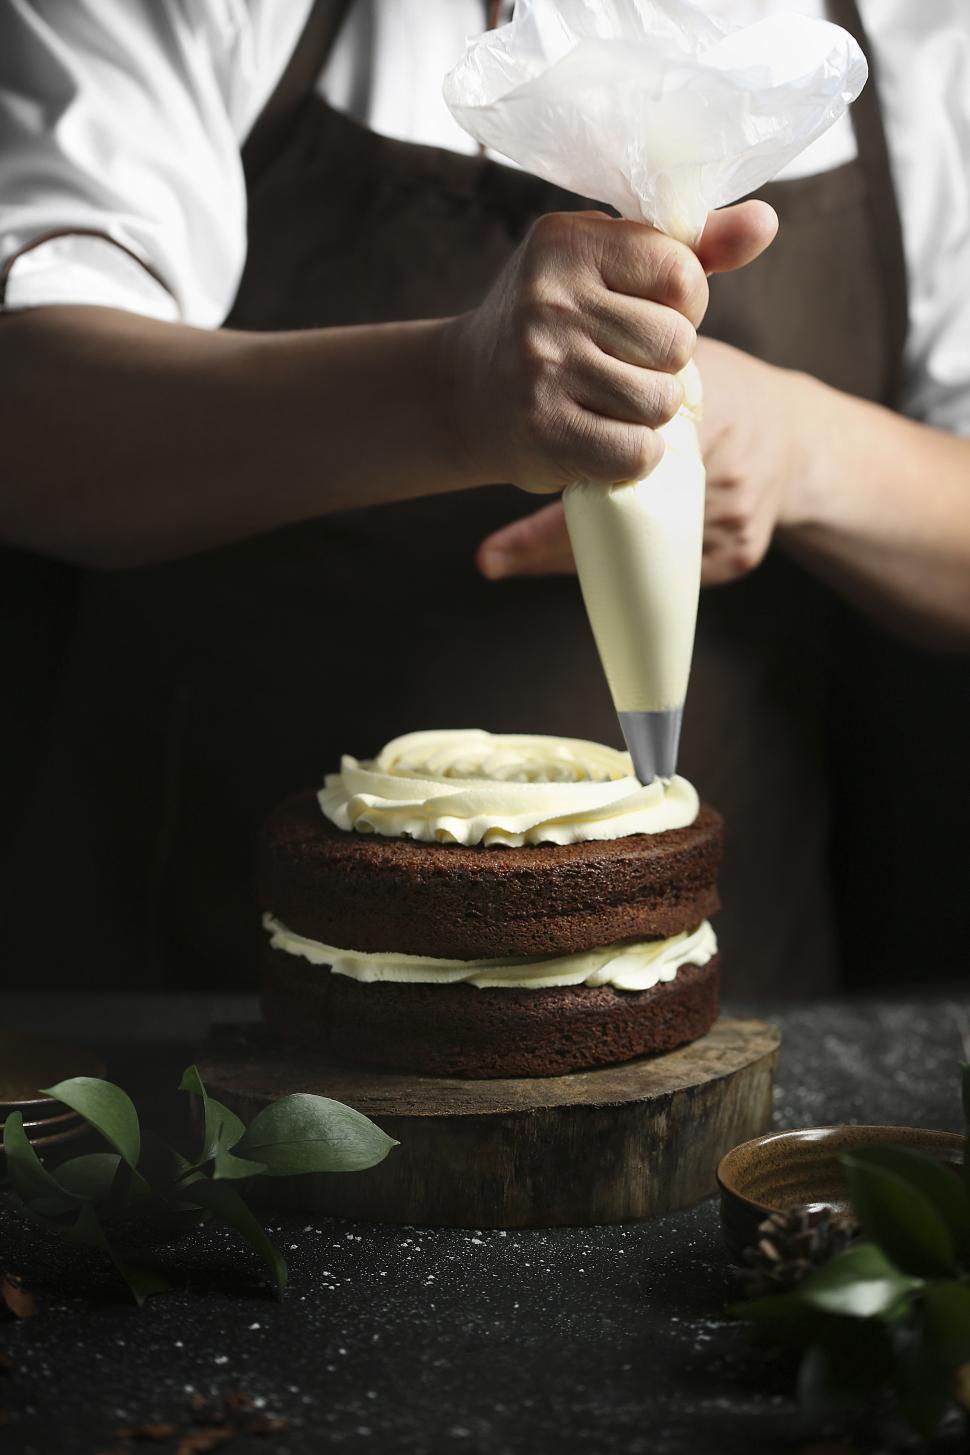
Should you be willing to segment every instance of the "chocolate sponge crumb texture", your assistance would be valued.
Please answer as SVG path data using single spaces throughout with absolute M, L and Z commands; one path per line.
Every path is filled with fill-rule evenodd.
M 667 1051 L 707 1033 L 719 1012 L 719 960 L 680 967 L 674 980 L 644 991 L 626 992 L 609 986 L 536 989 L 477 988 L 466 984 L 439 985 L 381 983 L 363 984 L 280 951 L 270 950 L 262 1001 L 265 1019 L 282 1037 L 314 1047 L 334 1057 L 373 1067 L 452 1077 L 498 1078 L 560 1075 Z
M 718 908 L 716 878 L 722 852 L 723 820 L 704 804 L 690 826 L 602 841 L 505 847 L 417 841 L 345 831 L 328 822 L 312 790 L 282 802 L 267 822 L 258 848 L 259 903 L 291 931 L 309 940 L 363 952 L 388 952 L 460 961 L 565 955 L 633 941 L 666 939 L 693 929 Z M 665 1051 L 705 1034 L 718 1016 L 720 959 L 681 966 L 673 979 L 640 991 L 584 985 L 523 989 L 453 983 L 362 982 L 268 945 L 262 999 L 265 1020 L 282 1036 L 352 1063 L 424 1074 L 482 1078 L 558 1075 Z

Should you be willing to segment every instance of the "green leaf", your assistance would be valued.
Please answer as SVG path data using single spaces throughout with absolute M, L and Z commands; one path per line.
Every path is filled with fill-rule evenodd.
M 44 1093 L 61 1102 L 77 1112 L 95 1128 L 132 1167 L 137 1167 L 140 1149 L 140 1133 L 137 1113 L 131 1100 L 121 1088 L 108 1081 L 86 1077 L 76 1077 L 62 1082 L 53 1087 L 43 1089 Z
M 859 1326 L 855 1321 L 827 1318 L 819 1327 L 801 1362 L 798 1379 L 799 1403 L 806 1413 L 817 1419 L 827 1419 L 872 1397 L 890 1378 L 892 1371 L 892 1350 L 883 1325 L 876 1323 L 866 1327 L 861 1336 Z
M 144 1129 L 142 1135 L 142 1146 L 138 1170 L 152 1189 L 164 1197 L 170 1194 L 179 1180 L 190 1168 L 188 1160 L 149 1129 Z
M 237 1157 L 234 1153 L 220 1149 L 216 1154 L 213 1160 L 213 1177 L 217 1179 L 234 1180 L 241 1180 L 266 1173 L 266 1168 L 263 1163 Z
M 806 1307 L 820 1312 L 855 1318 L 886 1317 L 895 1312 L 904 1300 L 922 1287 L 922 1280 L 908 1277 L 890 1262 L 881 1249 L 869 1243 L 862 1243 L 850 1248 L 804 1279 L 790 1296 Z
M 181 1079 L 179 1089 L 202 1098 L 204 1118 L 203 1147 L 199 1158 L 200 1162 L 212 1160 L 218 1147 L 231 1148 L 238 1142 L 245 1132 L 244 1122 L 230 1109 L 209 1097 L 197 1068 L 194 1064 L 185 1070 Z
M 109 1256 L 140 1307 L 150 1295 L 171 1291 L 171 1284 L 149 1258 L 119 1253 L 111 1245 L 92 1203 L 85 1203 L 81 1207 L 77 1221 L 64 1235 L 66 1240 L 98 1248 Z
M 254 1216 L 246 1206 L 236 1189 L 226 1183 L 203 1178 L 188 1185 L 184 1194 L 185 1200 L 212 1212 L 239 1232 L 262 1259 L 275 1280 L 280 1297 L 286 1287 L 288 1275 L 285 1261 Z
M 822 1420 L 838 1415 L 855 1402 L 855 1391 L 844 1387 L 840 1377 L 844 1369 L 844 1361 L 823 1343 L 809 1344 L 804 1354 L 799 1369 L 797 1384 L 798 1401 L 801 1408 L 812 1418 Z
M 807 1290 L 807 1296 L 803 1296 L 804 1283 L 787 1293 L 749 1300 L 731 1307 L 734 1317 L 756 1324 L 774 1343 L 797 1347 L 825 1339 L 829 1325 L 837 1318 L 855 1321 L 860 1320 L 890 1319 L 906 1308 L 908 1298 L 914 1292 L 909 1279 L 903 1287 L 881 1278 L 857 1278 L 853 1276 L 840 1285 Z
M 131 1291 L 139 1307 L 151 1296 L 172 1291 L 172 1284 L 149 1258 L 142 1258 L 109 1250 L 112 1261 Z
M 802 1347 L 815 1337 L 826 1322 L 830 1321 L 828 1316 L 800 1302 L 795 1291 L 788 1291 L 780 1294 L 745 1300 L 730 1307 L 730 1313 L 740 1320 L 750 1322 L 760 1327 L 773 1342 Z
M 901 1411 L 918 1432 L 928 1439 L 934 1434 L 951 1399 L 952 1385 L 952 1372 L 941 1365 L 924 1335 L 921 1321 L 905 1321 L 891 1329 L 893 1353 L 892 1383 Z
M 798 1368 L 798 1403 L 812 1419 L 823 1420 L 840 1413 L 855 1401 L 855 1391 L 843 1388 L 841 1377 L 844 1366 L 842 1359 L 823 1344 L 809 1344 Z
M 119 1167 L 111 1193 L 110 1210 L 115 1213 L 126 1204 L 136 1200 L 152 1197 L 152 1189 L 138 1168 L 132 1166 L 123 1160 Z
M 873 1145 L 860 1148 L 852 1154 L 856 1162 L 879 1167 L 900 1177 L 928 1200 L 945 1223 L 957 1250 L 970 1257 L 970 1193 L 960 1177 L 958 1167 L 944 1163 L 931 1156 L 904 1147 L 888 1145 Z
M 98 1248 L 110 1254 L 110 1250 L 100 1220 L 94 1207 L 89 1203 L 84 1203 L 79 1206 L 77 1216 L 73 1224 L 63 1230 L 62 1235 L 66 1241 Z
M 951 1280 L 928 1283 L 925 1293 L 923 1312 L 927 1336 L 944 1368 L 951 1372 L 961 1365 L 970 1363 L 970 1288 Z
M 398 1143 L 363 1114 L 337 1101 L 307 1093 L 296 1093 L 273 1102 L 254 1118 L 236 1150 L 264 1163 L 269 1176 L 280 1176 L 314 1172 L 355 1171 L 366 1169 L 380 1162 Z
M 9 1177 L 17 1194 L 28 1204 L 50 1200 L 52 1204 L 65 1205 L 68 1209 L 75 1204 L 72 1195 L 66 1193 L 42 1164 L 24 1129 L 22 1113 L 18 1111 L 8 1114 L 4 1124 L 4 1151 Z
M 204 1174 L 192 1167 L 188 1160 L 149 1129 L 144 1129 L 142 1139 L 142 1153 L 139 1165 L 139 1171 L 150 1187 L 152 1196 L 143 1211 L 150 1217 L 153 1228 L 163 1238 L 189 1229 L 212 1216 L 184 1200 L 185 1189 L 191 1182 L 202 1178 Z
M 261 1163 L 240 1157 L 230 1151 L 245 1133 L 244 1123 L 232 1110 L 209 1096 L 196 1066 L 192 1064 L 183 1074 L 179 1089 L 201 1097 L 203 1106 L 203 1144 L 196 1167 L 212 1161 L 214 1178 L 221 1179 L 240 1179 L 258 1175 L 265 1170 Z
M 46 1224 L 51 1231 L 58 1232 L 76 1216 L 78 1209 L 78 1202 L 62 1194 L 58 1197 L 33 1197 L 23 1200 L 24 1210 L 36 1221 L 42 1224 Z
M 929 1199 L 900 1175 L 851 1154 L 843 1154 L 839 1160 L 845 1172 L 851 1204 L 865 1234 L 882 1248 L 891 1260 L 905 1272 L 921 1275 L 930 1275 L 951 1272 L 955 1255 L 953 1239 L 944 1220 Z
M 107 1201 L 112 1193 L 119 1167 L 125 1165 L 118 1154 L 104 1152 L 87 1154 L 61 1163 L 54 1174 L 56 1182 L 71 1196 L 88 1201 Z

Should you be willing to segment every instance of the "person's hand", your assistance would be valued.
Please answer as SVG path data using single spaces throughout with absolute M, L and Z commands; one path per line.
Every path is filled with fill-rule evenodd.
M 538 493 L 557 491 L 579 478 L 608 483 L 647 475 L 663 452 L 654 430 L 674 416 L 682 400 L 682 386 L 675 376 L 693 355 L 698 327 L 708 302 L 707 273 L 740 267 L 759 254 L 773 238 L 778 220 L 766 204 L 750 202 L 712 214 L 698 252 L 642 224 L 610 219 L 602 213 L 552 214 L 538 220 L 480 307 L 450 323 L 444 335 L 455 439 L 465 469 L 481 480 L 505 481 Z
M 810 475 L 807 454 L 811 437 L 812 381 L 802 375 L 770 366 L 739 350 L 714 340 L 700 339 L 695 353 L 704 386 L 704 411 L 699 433 L 707 474 L 702 579 L 704 585 L 722 584 L 752 571 L 763 558 L 777 529 L 798 523 L 804 508 L 803 493 Z M 477 555 L 478 567 L 487 577 L 562 574 L 575 571 L 561 503 L 556 502 L 498 531 L 481 543 Z
M 813 381 L 803 374 L 772 366 L 724 343 L 705 339 L 699 342 L 696 358 L 704 386 L 704 411 L 698 431 L 707 473 L 702 574 L 702 585 L 726 584 L 754 570 L 763 559 L 777 530 L 799 522 L 803 512 L 803 496 L 809 479 Z

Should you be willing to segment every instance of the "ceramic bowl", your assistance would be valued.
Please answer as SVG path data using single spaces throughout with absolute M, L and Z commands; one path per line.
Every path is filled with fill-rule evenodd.
M 38 1088 L 76 1076 L 103 1078 L 106 1074 L 105 1064 L 93 1051 L 46 1038 L 28 1036 L 16 1031 L 2 1030 L 0 1034 L 0 1178 L 5 1172 L 2 1138 L 3 1125 L 10 1112 L 21 1112 L 26 1137 L 49 1165 L 86 1150 L 86 1143 L 99 1145 L 87 1122 L 67 1106 L 41 1093 Z
M 841 1125 L 766 1134 L 733 1148 L 723 1157 L 716 1171 L 720 1193 L 722 1226 L 726 1242 L 733 1255 L 740 1259 L 743 1249 L 757 1242 L 757 1226 L 773 1212 L 794 1208 L 829 1208 L 835 1213 L 848 1211 L 845 1182 L 838 1157 L 866 1146 L 889 1144 L 927 1153 L 940 1161 L 959 1166 L 963 1161 L 964 1139 L 961 1134 L 910 1127 Z

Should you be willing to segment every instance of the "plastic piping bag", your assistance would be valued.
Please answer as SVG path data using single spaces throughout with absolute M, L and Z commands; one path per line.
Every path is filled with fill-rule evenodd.
M 699 242 L 708 212 L 758 188 L 841 117 L 866 83 L 867 63 L 854 39 L 834 24 L 795 15 L 771 17 L 748 27 L 728 29 L 685 0 L 518 0 L 512 22 L 472 40 L 444 84 L 444 99 L 460 124 L 479 141 L 547 181 L 610 205 L 628 219 L 644 221 L 693 247 Z M 701 406 L 700 378 L 692 364 L 684 373 L 685 401 L 679 414 L 659 431 L 666 445 L 662 460 L 645 479 L 608 486 L 576 481 L 562 496 L 585 606 L 621 725 L 640 780 L 673 776 L 691 661 L 699 591 L 703 528 L 704 472 L 695 428 Z

